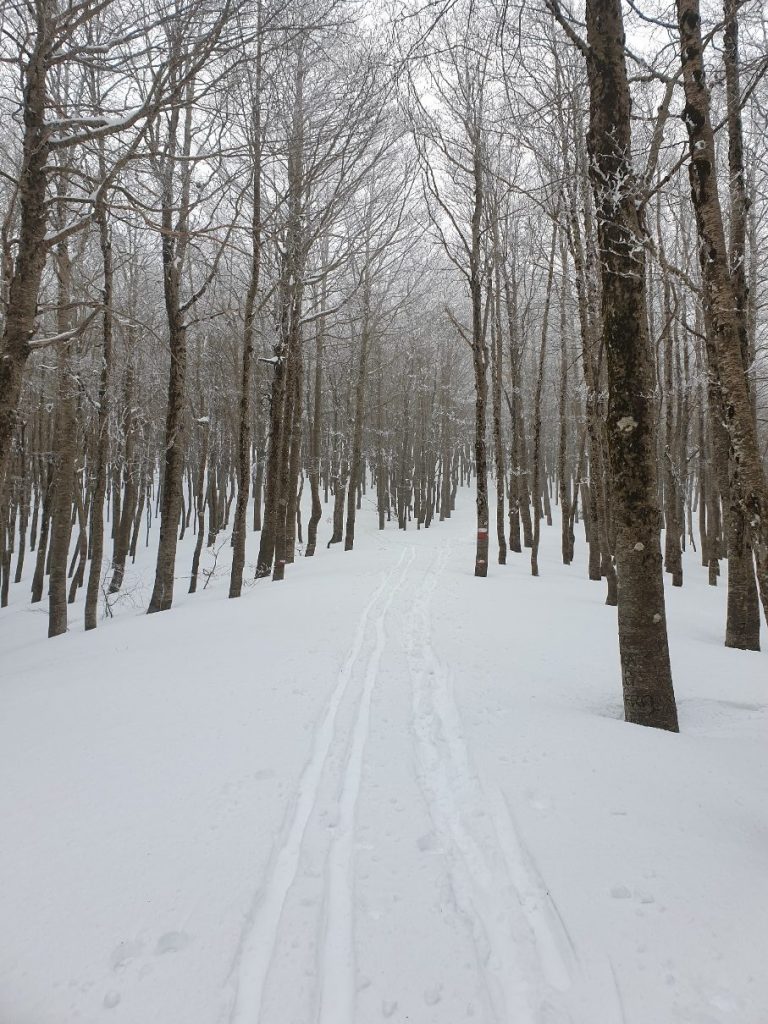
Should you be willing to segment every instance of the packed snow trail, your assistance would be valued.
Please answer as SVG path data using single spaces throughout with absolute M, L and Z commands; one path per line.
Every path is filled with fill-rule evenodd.
M 257 892 L 247 920 L 236 962 L 236 996 L 230 1020 L 235 1024 L 255 1024 L 260 1020 L 265 981 L 274 955 L 280 921 L 287 894 L 296 878 L 305 831 L 318 801 L 320 782 L 331 752 L 339 710 L 345 698 L 364 645 L 371 612 L 380 600 L 382 605 L 375 622 L 376 644 L 369 663 L 345 773 L 341 805 L 342 811 L 343 848 L 331 861 L 331 905 L 329 915 L 329 945 L 340 944 L 339 932 L 345 927 L 351 929 L 352 905 L 344 886 L 349 884 L 354 809 L 356 803 L 371 696 L 384 644 L 384 619 L 413 559 L 411 550 L 402 553 L 398 562 L 383 578 L 360 614 L 353 640 L 315 736 L 312 755 L 302 774 L 291 824 L 267 877 Z M 350 941 L 343 950 L 334 949 L 337 958 L 341 957 L 341 970 L 336 966 L 338 959 L 329 960 L 324 1006 L 333 1006 L 335 1000 L 348 998 L 348 984 L 337 976 L 347 972 L 352 951 Z M 352 1017 L 329 1017 L 330 1010 L 323 1012 L 323 1021 L 335 1020 L 339 1024 Z
M 509 816 L 501 819 L 489 809 L 479 780 L 473 768 L 458 715 L 444 671 L 433 650 L 430 635 L 430 601 L 448 557 L 450 549 L 443 547 L 417 590 L 407 640 L 413 691 L 413 723 L 420 777 L 436 829 L 450 863 L 455 896 L 471 931 L 497 1024 L 538 1024 L 542 1021 L 571 1021 L 568 1012 L 558 1012 L 546 989 L 567 990 L 572 983 L 567 959 L 567 942 L 546 908 L 547 890 L 525 863 Z
M 387 651 L 387 620 L 395 598 L 400 597 L 405 609 L 396 648 L 404 648 L 412 690 L 412 732 L 418 780 L 440 844 L 455 901 L 466 926 L 484 998 L 495 1024 L 569 1024 L 576 1019 L 558 1006 L 558 993 L 571 988 L 572 954 L 562 923 L 549 905 L 547 890 L 524 852 L 501 794 L 488 801 L 472 763 L 450 687 L 431 643 L 430 603 L 451 549 L 444 545 L 436 555 L 423 551 L 418 569 L 415 549 L 404 550 L 395 566 L 384 576 L 360 614 L 352 642 L 315 734 L 312 755 L 300 779 L 291 824 L 258 890 L 243 935 L 236 968 L 236 997 L 230 1019 L 233 1024 L 265 1024 L 264 992 L 284 926 L 282 921 L 290 891 L 296 886 L 303 850 L 309 845 L 322 852 L 322 896 L 310 902 L 321 908 L 313 971 L 312 1013 L 317 1024 L 356 1024 L 355 925 L 355 851 L 358 810 L 373 696 L 385 656 L 395 657 L 395 647 Z M 333 807 L 323 807 L 323 787 L 331 787 Z M 346 705 L 352 720 L 346 727 L 340 717 Z M 439 989 L 425 1000 L 440 1001 Z
M 360 792 L 363 762 L 369 727 L 372 695 L 377 682 L 385 641 L 385 620 L 394 598 L 403 584 L 415 554 L 411 548 L 403 570 L 388 589 L 382 608 L 375 622 L 375 645 L 366 668 L 363 690 L 352 734 L 352 742 L 343 778 L 343 786 L 339 803 L 339 822 L 332 841 L 329 860 L 327 921 L 323 952 L 320 1024 L 355 1024 L 354 927 L 354 892 L 353 867 L 356 811 Z
M 355 554 L 321 549 L 279 586 L 257 583 L 237 602 L 227 601 L 226 574 L 161 617 L 123 606 L 95 632 L 45 640 L 45 615 L 24 605 L 4 610 L 0 623 L 0 812 L 9 840 L 0 845 L 4 937 L 0 935 L 0 1022 L 47 1024 L 522 1024 L 767 1024 L 768 984 L 762 961 L 768 936 L 768 877 L 765 872 L 765 808 L 768 804 L 766 656 L 723 649 L 724 587 L 715 593 L 692 567 L 684 593 L 667 592 L 673 658 L 683 729 L 676 737 L 622 723 L 614 612 L 577 569 L 561 566 L 557 531 L 544 531 L 540 578 L 532 579 L 522 558 L 473 578 L 475 508 L 468 499 L 449 520 L 425 531 L 363 528 Z M 149 588 L 155 576 L 151 550 L 142 551 Z

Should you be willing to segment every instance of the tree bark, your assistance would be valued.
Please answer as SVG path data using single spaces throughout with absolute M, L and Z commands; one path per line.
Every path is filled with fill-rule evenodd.
M 74 389 L 75 385 L 72 372 L 72 342 L 59 345 L 56 446 L 56 456 L 51 523 L 50 571 L 49 588 L 49 622 L 48 637 L 54 637 L 67 631 L 67 566 L 71 533 L 77 430 Z M 70 328 L 69 306 L 72 298 L 72 269 L 68 243 L 65 239 L 58 245 L 56 255 L 57 299 L 57 329 L 61 334 Z M 63 225 L 65 214 L 62 203 L 59 210 L 59 219 Z
M 167 321 L 170 358 L 160 519 L 159 541 L 154 585 L 148 609 L 148 614 L 171 609 L 173 597 L 176 554 L 183 502 L 183 479 L 185 460 L 186 395 L 187 385 L 187 330 L 181 296 L 182 277 L 189 238 L 190 188 L 191 167 L 188 160 L 192 149 L 193 124 L 192 89 L 190 85 L 183 110 L 184 120 L 180 162 L 176 158 L 177 134 L 182 107 L 173 108 L 169 130 L 169 151 L 166 155 L 163 171 L 162 225 L 163 231 L 161 244 L 163 271 L 163 286 Z M 180 166 L 180 196 L 177 201 L 173 191 L 178 162 Z M 174 212 L 178 207 L 178 217 L 174 223 Z
M 309 477 L 311 497 L 311 513 L 307 528 L 307 543 L 304 557 L 312 557 L 316 551 L 317 529 L 322 517 L 322 506 L 320 494 L 321 448 L 323 407 L 322 401 L 324 346 L 324 314 L 326 298 L 326 285 L 325 277 L 321 283 L 320 316 L 316 324 L 312 417 L 309 459 Z
M 556 220 L 553 224 L 550 255 L 548 265 L 544 310 L 539 353 L 538 368 L 534 400 L 533 474 L 533 493 L 537 498 L 541 487 L 541 465 L 542 461 L 541 446 L 541 405 L 544 381 L 549 319 L 554 272 L 555 257 L 557 246 L 557 225 Z M 531 574 L 535 577 L 539 576 L 538 555 L 540 539 L 540 516 L 537 509 L 535 514 L 531 550 Z
M 99 404 L 97 426 L 96 471 L 91 508 L 91 558 L 84 613 L 86 631 L 97 627 L 98 600 L 101 582 L 104 542 L 104 505 L 107 483 L 107 464 L 109 448 L 109 400 L 113 345 L 113 269 L 112 242 L 105 203 L 102 197 L 97 203 L 95 217 L 98 228 L 102 262 L 104 312 L 102 322 L 102 362 L 99 386 Z M 105 171 L 103 153 L 100 153 L 100 172 L 103 178 Z
M 505 528 L 505 482 L 506 478 L 502 431 L 503 335 L 501 317 L 501 257 L 498 228 L 498 218 L 497 211 L 493 209 L 493 279 L 491 284 L 493 312 L 492 317 L 491 369 L 492 389 L 492 429 L 494 449 L 494 462 L 496 482 L 496 526 L 498 550 L 498 564 L 506 565 L 507 548 Z
M 229 591 L 229 598 L 241 597 L 246 547 L 246 518 L 251 477 L 251 432 L 255 317 L 261 265 L 261 152 L 262 146 L 261 105 L 262 49 L 261 14 L 261 0 L 257 0 L 255 70 L 251 107 L 251 221 L 250 230 L 252 251 L 248 288 L 245 301 L 240 391 L 237 474 L 238 486 L 232 537 L 233 552 Z
M 745 371 L 744 355 L 749 349 L 746 312 L 740 304 L 738 287 L 732 278 L 716 176 L 715 141 L 711 118 L 711 107 L 705 72 L 699 0 L 676 0 L 684 87 L 686 103 L 683 114 L 689 140 L 689 177 L 700 245 L 699 252 L 704 295 L 717 362 L 715 372 L 722 391 L 723 414 L 730 445 L 731 486 L 751 536 L 757 565 L 757 578 L 764 614 L 768 615 L 768 487 L 757 441 L 753 410 Z
M 618 619 L 625 715 L 627 721 L 677 732 L 678 725 L 668 648 L 660 541 L 654 403 L 655 379 L 647 320 L 645 256 L 637 199 L 638 187 L 631 165 L 631 104 L 625 59 L 621 0 L 588 0 L 586 10 L 588 44 L 587 67 L 590 96 L 590 123 L 587 141 L 590 157 L 590 175 L 595 199 L 602 288 L 602 338 L 607 358 L 608 397 L 607 432 L 616 525 L 616 556 L 618 571 Z
M 0 346 L 0 493 L 3 487 L 10 460 L 24 369 L 31 351 L 30 341 L 34 334 L 39 288 L 47 254 L 45 239 L 47 223 L 47 167 L 50 150 L 49 132 L 45 123 L 48 59 L 55 27 L 56 3 L 52 0 L 39 0 L 35 5 L 36 35 L 29 57 L 22 69 L 24 134 L 18 187 L 20 212 L 17 252 L 9 287 Z
M 356 494 L 360 484 L 362 465 L 362 449 L 367 371 L 372 329 L 371 316 L 371 286 L 369 270 L 367 266 L 364 272 L 363 293 L 362 299 L 363 307 L 357 377 L 355 388 L 355 397 L 352 446 L 348 487 L 347 510 L 344 544 L 345 551 L 353 550 L 354 545 L 356 510 Z
M 560 288 L 560 375 L 558 401 L 558 438 L 557 471 L 561 520 L 561 552 L 563 564 L 571 565 L 574 555 L 574 540 L 568 448 L 568 395 L 569 367 L 567 309 L 568 251 L 565 240 L 561 238 L 561 261 L 563 276 Z M 578 478 L 574 493 L 574 504 L 578 493 Z
M 199 423 L 202 436 L 200 443 L 200 453 L 195 491 L 196 521 L 196 539 L 191 570 L 190 583 L 188 592 L 192 594 L 196 592 L 200 560 L 204 538 L 205 526 L 206 491 L 205 486 L 206 468 L 208 461 L 210 426 L 206 419 Z M 209 520 L 213 514 L 213 510 L 209 505 Z
M 475 431 L 474 444 L 475 458 L 477 538 L 474 576 L 487 577 L 489 546 L 489 509 L 488 502 L 486 420 L 487 392 L 487 352 L 482 314 L 482 270 L 481 229 L 484 201 L 484 189 L 483 185 L 484 167 L 479 126 L 475 124 L 473 143 L 473 167 L 474 189 L 470 261 L 470 290 L 472 309 L 472 355 L 475 389 Z

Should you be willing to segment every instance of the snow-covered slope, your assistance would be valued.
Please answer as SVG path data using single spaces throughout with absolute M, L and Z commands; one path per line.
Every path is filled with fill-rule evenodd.
M 238 602 L 226 600 L 226 545 L 209 588 L 191 597 L 181 592 L 171 613 L 142 616 L 141 599 L 151 581 L 151 551 L 127 579 L 128 596 L 94 634 L 83 635 L 79 605 L 70 634 L 48 642 L 45 616 L 21 584 L 0 619 L 1 898 L 0 1023 L 62 1024 L 105 1021 L 128 1024 L 400 1024 L 674 1024 L 768 1023 L 768 773 L 766 657 L 722 648 L 725 588 L 710 589 L 694 553 L 687 556 L 685 589 L 668 592 L 672 653 L 683 734 L 672 736 L 622 723 L 614 610 L 603 607 L 603 586 L 585 581 L 583 545 L 570 569 L 559 565 L 557 528 L 544 531 L 540 579 L 531 579 L 525 554 L 473 578 L 473 501 L 465 493 L 452 520 L 423 531 L 376 533 L 373 513 L 364 509 L 355 553 L 321 547 L 315 560 L 299 560 L 280 586 L 262 580 Z M 179 566 L 188 567 L 193 537 L 182 544 Z

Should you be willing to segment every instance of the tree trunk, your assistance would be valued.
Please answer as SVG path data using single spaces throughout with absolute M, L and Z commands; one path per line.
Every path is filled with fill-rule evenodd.
M 322 402 L 324 343 L 324 326 L 322 316 L 316 326 L 314 379 L 313 392 L 313 409 L 310 439 L 309 466 L 309 477 L 311 497 L 311 513 L 307 528 L 307 543 L 304 557 L 312 557 L 316 551 L 317 529 L 322 517 L 322 507 L 320 493 L 320 474 L 322 423 Z M 325 287 L 323 282 L 323 296 L 321 300 L 324 305 L 324 293 Z
M 706 80 L 698 0 L 676 0 L 686 104 L 683 115 L 689 138 L 689 177 L 700 245 L 699 250 L 704 296 L 717 363 L 710 371 L 715 373 L 722 390 L 723 415 L 730 442 L 730 477 L 734 495 L 751 535 L 757 566 L 757 578 L 764 614 L 768 614 L 768 488 L 758 445 L 753 411 L 745 369 L 745 355 L 749 350 L 746 312 L 731 273 L 716 175 L 715 141 L 711 118 L 710 98 Z M 736 142 L 731 131 L 730 145 Z M 737 114 L 731 103 L 731 116 Z
M 182 508 L 182 497 L 185 451 L 185 410 L 187 363 L 186 329 L 173 296 L 178 296 L 175 284 L 168 283 L 171 294 L 169 313 L 169 339 L 171 355 L 166 417 L 164 467 L 160 513 L 159 542 L 154 586 L 148 610 L 152 613 L 171 609 L 173 597 L 176 552 Z
M 290 455 L 285 527 L 285 550 L 284 559 L 286 564 L 293 564 L 295 556 L 296 535 L 300 522 L 300 512 L 299 507 L 300 495 L 299 482 L 301 463 L 303 408 L 302 400 L 304 375 L 303 348 L 300 336 L 295 351 L 294 401 L 291 415 L 290 432 Z
M 496 487 L 496 521 L 498 552 L 498 564 L 506 565 L 507 547 L 505 529 L 505 463 L 502 436 L 502 390 L 503 368 L 503 340 L 501 318 L 501 275 L 500 268 L 501 256 L 498 233 L 498 220 L 497 211 L 493 210 L 494 234 L 492 298 L 493 309 L 492 322 L 491 365 L 492 387 L 492 425 Z
M 195 492 L 196 524 L 196 539 L 191 570 L 189 592 L 191 594 L 196 593 L 200 559 L 203 545 L 205 526 L 206 492 L 205 483 L 206 467 L 208 459 L 210 426 L 208 420 L 203 420 L 199 425 L 202 432 L 202 436 Z M 209 520 L 214 513 L 209 504 Z M 209 467 L 209 476 L 211 471 Z
M 677 731 L 678 725 L 667 640 L 656 470 L 656 444 L 653 396 L 656 387 L 647 320 L 645 258 L 637 201 L 637 185 L 630 162 L 631 144 L 631 105 L 623 45 L 624 35 L 621 0 L 586 0 L 588 47 L 587 68 L 590 93 L 590 127 L 588 137 L 591 177 L 597 215 L 602 287 L 602 331 L 607 360 L 608 391 L 607 438 L 612 475 L 616 531 L 616 556 L 618 571 L 618 618 L 625 714 L 628 722 Z
M 483 212 L 483 178 L 485 171 L 481 149 L 480 128 L 475 124 L 473 143 L 474 200 L 472 222 L 472 240 L 470 258 L 470 289 L 472 308 L 472 355 L 475 390 L 475 434 L 474 441 L 475 459 L 477 538 L 474 576 L 486 578 L 488 567 L 489 539 L 489 517 L 487 471 L 486 415 L 487 393 L 487 351 L 482 320 L 482 309 L 481 224 Z
M 241 597 L 246 547 L 246 518 L 251 477 L 251 431 L 254 347 L 254 328 L 261 262 L 261 88 L 262 58 L 261 1 L 257 3 L 255 67 L 255 78 L 252 96 L 250 130 L 252 171 L 251 176 L 252 201 L 251 210 L 251 259 L 249 283 L 245 301 L 240 393 L 237 472 L 238 486 L 232 537 L 233 550 L 229 592 L 229 598 Z
M 112 310 L 113 274 L 112 244 L 106 209 L 102 198 L 97 205 L 96 214 L 102 260 L 104 312 L 102 322 L 102 362 L 99 386 L 99 403 L 97 427 L 96 472 L 91 509 L 91 561 L 85 603 L 85 630 L 96 628 L 97 622 L 98 600 L 101 582 L 104 542 L 104 505 L 107 483 L 107 464 L 109 445 L 108 429 L 109 425 L 109 397 L 113 344 L 113 314 Z M 104 176 L 103 151 L 100 155 L 100 173 Z
M 344 546 L 345 552 L 354 548 L 355 523 L 356 515 L 355 500 L 360 481 L 362 465 L 362 449 L 365 403 L 365 395 L 368 357 L 371 339 L 370 279 L 366 268 L 363 290 L 363 310 L 357 380 L 355 387 L 355 397 L 352 448 L 348 488 L 347 513 Z
M 666 572 L 671 573 L 673 586 L 681 587 L 683 583 L 682 555 L 680 546 L 681 526 L 678 514 L 679 505 L 678 482 L 676 478 L 674 453 L 676 433 L 675 412 L 673 401 L 673 342 L 674 336 L 672 326 L 673 311 L 671 297 L 672 292 L 668 274 L 664 271 L 663 302 L 664 327 L 662 332 L 664 373 L 664 423 L 665 433 L 662 457 L 662 473 L 664 504 L 665 542 L 664 563 Z
M 192 90 L 189 86 L 184 111 L 183 141 L 180 147 L 180 199 L 176 199 L 173 193 L 176 160 L 168 153 L 165 158 L 162 206 L 163 231 L 161 244 L 163 269 L 163 284 L 168 330 L 170 362 L 164 451 L 159 540 L 154 586 L 148 609 L 148 614 L 171 609 L 173 597 L 176 553 L 183 505 L 183 481 L 185 458 L 185 436 L 187 376 L 187 329 L 181 296 L 181 283 L 189 237 L 190 198 L 189 194 L 191 167 L 188 160 L 192 149 Z M 172 111 L 169 137 L 174 147 L 182 109 L 178 107 Z
M 77 430 L 71 342 L 59 346 L 56 446 L 56 461 L 51 522 L 50 573 L 49 588 L 49 622 L 48 637 L 54 637 L 67 631 L 67 566 L 71 533 Z M 57 293 L 57 328 L 60 333 L 66 332 L 71 326 L 68 309 L 72 295 L 71 277 L 72 273 L 71 260 L 67 241 L 62 241 L 57 248 L 56 259 Z M 63 226 L 65 212 L 61 203 L 59 219 Z
M 0 346 L 0 493 L 3 487 L 10 460 L 24 369 L 31 350 L 30 341 L 34 334 L 39 290 L 47 253 L 45 242 L 47 223 L 47 164 L 50 150 L 49 133 L 45 123 L 47 100 L 46 77 L 58 10 L 55 0 L 40 0 L 35 4 L 36 28 L 34 44 L 22 69 L 24 133 L 19 178 L 19 199 L 20 213 L 17 252 L 9 287 Z
M 557 460 L 557 472 L 560 508 L 561 512 L 561 552 L 563 564 L 570 565 L 574 556 L 574 539 L 569 471 L 567 410 L 568 406 L 568 352 L 567 307 L 566 302 L 568 273 L 567 246 L 561 237 L 561 262 L 563 275 L 560 288 L 560 376 L 558 402 L 558 422 L 559 426 Z M 578 479 L 575 494 L 578 493 Z
M 534 403 L 533 471 L 533 492 L 537 499 L 541 486 L 541 404 L 544 380 L 548 329 L 557 242 L 557 220 L 558 212 L 553 223 L 551 246 L 546 287 L 545 300 Z M 540 516 L 537 509 L 535 516 L 531 549 L 531 574 L 535 577 L 539 576 L 538 555 L 540 539 Z

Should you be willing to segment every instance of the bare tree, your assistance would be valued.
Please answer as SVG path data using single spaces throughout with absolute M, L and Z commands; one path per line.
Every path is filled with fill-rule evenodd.
M 602 294 L 602 339 L 607 355 L 608 389 L 607 434 L 616 522 L 616 556 L 618 572 L 618 618 L 625 715 L 630 722 L 676 731 L 678 726 L 667 639 L 656 468 L 655 380 L 647 323 L 645 248 L 638 201 L 638 183 L 631 164 L 631 104 L 625 54 L 621 0 L 587 0 L 587 42 L 580 40 L 554 0 L 550 8 L 585 55 L 590 92 L 589 151 L 599 239 Z

